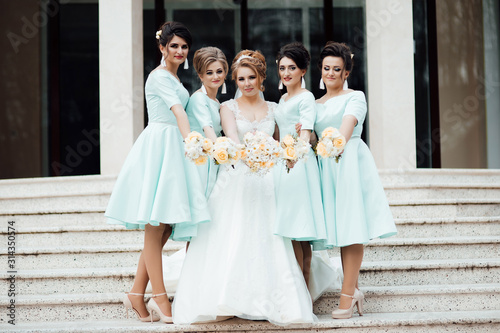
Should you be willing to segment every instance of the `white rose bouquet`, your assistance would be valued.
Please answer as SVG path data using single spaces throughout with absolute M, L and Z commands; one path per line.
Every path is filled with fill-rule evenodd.
M 334 157 L 337 163 L 339 162 L 342 153 L 344 149 L 346 144 L 346 140 L 344 136 L 340 133 L 338 129 L 331 127 L 327 127 L 322 133 L 322 135 L 318 142 L 316 146 L 316 154 L 324 158 L 330 158 Z
M 292 135 L 288 134 L 281 140 L 282 154 L 282 159 L 286 162 L 290 162 L 294 163 L 301 159 L 306 160 L 308 152 L 311 147 L 310 143 L 305 141 L 296 135 Z M 287 164 L 287 172 L 290 172 L 290 168 Z
M 202 165 L 207 162 L 212 150 L 213 142 L 209 139 L 204 137 L 199 133 L 195 131 L 191 131 L 188 135 L 185 140 L 185 147 L 186 157 L 197 165 Z
M 243 140 L 245 148 L 242 152 L 242 159 L 249 168 L 251 172 L 261 176 L 265 175 L 278 161 L 281 154 L 281 148 L 278 142 L 266 133 L 259 131 L 253 133 L 251 132 L 246 133 Z
M 237 144 L 229 138 L 225 137 L 218 137 L 212 148 L 211 155 L 214 159 L 217 164 L 228 164 L 233 165 L 237 163 L 241 159 L 243 146 Z

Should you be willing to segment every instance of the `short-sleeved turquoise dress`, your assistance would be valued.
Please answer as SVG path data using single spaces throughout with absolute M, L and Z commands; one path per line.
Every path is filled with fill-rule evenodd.
M 185 108 L 189 98 L 189 93 L 173 75 L 165 70 L 159 69 L 150 73 L 145 86 L 145 94 L 149 119 L 149 123 L 137 139 L 125 161 L 115 185 L 105 213 L 108 223 L 125 225 L 129 229 L 144 228 L 146 224 L 157 226 L 161 223 L 175 225 L 184 224 L 194 224 L 210 221 L 210 216 L 205 195 L 205 188 L 197 174 L 196 166 L 185 158 L 183 139 L 177 125 L 176 118 L 170 109 L 173 105 L 180 104 Z
M 319 171 L 316 156 L 311 148 L 307 160 L 299 160 L 288 174 L 285 166 L 279 165 L 275 168 L 275 187 L 277 208 L 275 234 L 301 241 L 316 241 L 326 239 L 326 233 L 321 193 Z M 313 130 L 316 114 L 315 99 L 312 93 L 307 90 L 290 98 L 286 102 L 282 96 L 275 111 L 275 119 L 279 129 L 281 139 L 288 134 L 296 134 L 295 125 L 300 122 L 303 129 Z
M 220 105 L 217 101 L 210 99 L 207 95 L 200 91 L 198 91 L 191 96 L 188 103 L 186 111 L 188 115 L 191 131 L 196 131 L 204 136 L 203 128 L 209 126 L 213 128 L 216 135 L 220 136 L 222 131 L 220 115 L 219 113 Z M 218 165 L 214 163 L 214 159 L 210 159 L 210 162 L 204 165 L 196 166 L 200 175 L 203 184 L 206 184 L 206 189 L 205 193 L 207 198 L 208 198 L 215 184 L 218 169 Z
M 339 163 L 335 162 L 334 158 L 323 159 L 319 156 L 319 164 L 327 234 L 326 247 L 342 247 L 354 244 L 365 244 L 371 239 L 388 237 L 397 233 L 395 225 L 373 157 L 367 145 L 362 141 L 361 136 L 363 125 L 367 111 L 366 99 L 364 93 L 359 90 L 331 98 L 323 104 L 317 104 L 318 111 L 315 126 L 315 130 L 319 138 L 326 127 L 333 127 L 339 129 L 344 116 L 351 115 L 357 118 L 357 124 L 350 139 L 347 143 Z

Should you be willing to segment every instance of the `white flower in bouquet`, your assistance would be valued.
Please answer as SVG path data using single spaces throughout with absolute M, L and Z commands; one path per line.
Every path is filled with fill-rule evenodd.
M 322 135 L 316 146 L 316 154 L 323 158 L 330 158 L 334 157 L 337 163 L 340 159 L 346 143 L 345 137 L 336 129 L 332 127 L 327 127 L 322 133 Z
M 211 151 L 212 144 L 211 140 L 203 137 L 200 133 L 194 131 L 189 133 L 185 140 L 185 151 L 186 157 L 197 165 L 201 165 L 206 163 L 208 161 L 208 157 Z

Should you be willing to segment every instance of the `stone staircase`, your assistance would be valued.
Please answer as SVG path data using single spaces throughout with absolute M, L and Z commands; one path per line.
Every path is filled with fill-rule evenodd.
M 365 315 L 348 320 L 332 320 L 328 314 L 337 306 L 338 293 L 328 292 L 315 303 L 314 309 L 320 320 L 313 325 L 296 325 L 285 327 L 290 332 L 315 332 L 336 329 L 340 332 L 452 332 L 500 332 L 500 170 L 420 170 L 401 172 L 389 170 L 380 172 L 398 228 L 398 235 L 388 239 L 372 241 L 366 248 L 359 284 L 366 297 Z M 103 215 L 115 178 L 107 176 L 68 177 L 9 180 L 0 180 L 0 223 L 2 251 L 0 256 L 3 278 L 0 283 L 0 331 L 19 332 L 111 332 L 180 331 L 240 331 L 269 332 L 284 329 L 266 322 L 235 319 L 219 323 L 184 326 L 142 323 L 132 318 L 126 319 L 121 301 L 124 292 L 131 287 L 143 240 L 141 231 L 124 230 L 120 227 L 106 225 Z M 7 221 L 14 221 L 16 230 L 15 279 L 16 326 L 8 324 L 7 307 L 12 297 L 6 296 L 10 286 L 7 247 Z M 164 251 L 169 255 L 185 245 L 169 241 Z M 338 250 L 331 250 L 330 256 L 338 256 Z

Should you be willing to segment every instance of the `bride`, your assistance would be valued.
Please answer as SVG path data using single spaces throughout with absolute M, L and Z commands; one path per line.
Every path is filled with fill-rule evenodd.
M 262 176 L 251 175 L 246 165 L 240 161 L 234 168 L 222 166 L 212 193 L 209 199 L 209 204 L 212 221 L 199 226 L 198 236 L 192 239 L 184 261 L 173 304 L 174 323 L 181 324 L 219 320 L 233 316 L 254 320 L 267 320 L 280 326 L 295 323 L 311 323 L 317 320 L 312 310 L 311 297 L 298 266 L 290 240 L 274 234 L 275 196 L 272 172 Z M 232 76 L 242 94 L 239 98 L 223 103 L 220 112 L 223 132 L 234 141 L 240 143 L 245 133 L 256 131 L 264 132 L 271 136 L 277 134 L 274 118 L 275 103 L 264 101 L 259 94 L 263 89 L 266 70 L 265 57 L 258 51 L 245 50 L 238 53 L 232 64 Z

